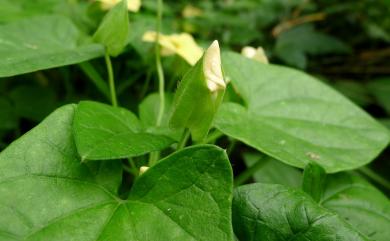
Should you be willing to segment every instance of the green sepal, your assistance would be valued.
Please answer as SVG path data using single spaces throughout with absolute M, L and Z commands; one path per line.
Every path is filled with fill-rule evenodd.
M 128 35 L 129 31 L 129 20 L 126 0 L 123 0 L 116 5 L 106 14 L 97 30 L 94 35 L 93 38 L 94 41 L 102 44 L 106 47 L 106 50 L 110 56 L 116 56 L 120 54 L 123 50 L 127 44 Z
M 184 75 L 184 76 L 178 87 L 174 97 L 173 110 L 169 123 L 170 127 L 175 129 L 180 128 L 189 128 L 192 138 L 196 142 L 201 142 L 206 136 L 212 124 L 215 115 L 223 99 L 225 89 L 220 89 L 212 92 L 207 88 L 206 79 L 203 68 L 205 55 Z

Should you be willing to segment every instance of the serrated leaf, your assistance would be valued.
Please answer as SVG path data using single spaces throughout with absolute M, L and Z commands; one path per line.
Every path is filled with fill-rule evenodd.
M 386 147 L 389 140 L 389 132 L 375 120 L 350 101 L 329 87 L 312 77 L 296 70 L 272 65 L 264 65 L 233 53 L 226 53 L 223 58 L 225 75 L 231 80 L 233 86 L 244 100 L 245 106 L 235 103 L 223 103 L 215 119 L 215 125 L 220 131 L 249 145 L 289 165 L 302 168 L 308 163 L 314 161 L 320 165 L 328 172 L 334 172 L 352 169 L 362 166 L 371 161 Z
M 158 151 L 164 149 L 175 141 L 165 136 L 152 134 L 143 129 L 141 124 L 135 115 L 131 112 L 123 108 L 110 106 L 105 104 L 89 101 L 81 101 L 76 110 L 74 123 L 73 124 L 75 140 L 78 152 L 83 160 L 101 160 L 125 158 L 142 155 L 154 151 Z
M 233 202 L 233 221 L 234 231 L 239 240 L 249 240 L 258 241 L 262 240 L 273 241 L 285 240 L 328 241 L 352 241 L 369 240 L 354 229 L 340 217 L 320 206 L 311 199 L 311 198 L 301 191 L 275 184 L 250 184 L 252 185 L 241 186 L 235 190 Z
M 106 15 L 103 19 L 100 25 L 96 31 L 93 37 L 94 41 L 102 44 L 106 47 L 108 54 L 115 57 L 121 53 L 127 44 L 128 37 L 129 31 L 129 22 L 127 6 L 127 0 L 123 0 L 115 5 Z
M 41 16 L 9 23 L 0 26 L 0 55 L 5 57 L 0 59 L 0 77 L 6 77 L 35 71 L 83 62 L 104 55 L 104 49 L 102 45 L 90 43 L 81 43 L 84 37 L 76 27 L 69 19 L 59 16 Z
M 356 175 L 345 173 L 340 173 L 328 176 L 324 194 L 320 204 L 326 208 L 335 212 L 358 230 L 370 238 L 377 241 L 387 241 L 390 236 L 390 200 L 377 189 L 362 178 Z
M 77 153 L 71 131 L 75 106 L 66 106 L 56 111 L 37 127 L 16 141 L 0 154 L 0 218 L 0 240 L 65 240 L 75 240 L 92 241 L 96 240 L 119 241 L 143 240 L 147 241 L 184 240 L 232 240 L 231 215 L 232 183 L 232 174 L 229 162 L 224 151 L 214 146 L 199 146 L 182 150 L 159 162 L 140 177 L 134 185 L 128 200 L 122 200 L 117 197 L 114 186 L 118 187 L 121 174 L 108 171 L 97 173 L 98 167 L 90 168 L 96 163 L 81 163 Z M 120 166 L 120 162 L 111 162 L 110 165 Z

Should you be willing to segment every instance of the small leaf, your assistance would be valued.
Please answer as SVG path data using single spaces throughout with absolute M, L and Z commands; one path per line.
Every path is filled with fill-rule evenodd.
M 326 173 L 324 169 L 320 166 L 314 162 L 310 162 L 312 163 L 307 164 L 304 170 L 303 174 L 303 178 L 302 187 L 303 191 L 310 195 L 316 202 L 320 201 L 321 198 L 324 190 L 324 188 L 326 177 Z
M 104 49 L 102 45 L 98 44 L 87 43 L 87 39 L 82 40 L 83 36 L 73 23 L 67 18 L 60 16 L 44 16 L 25 19 L 0 26 L 0 56 L 7 56 L 0 59 L 0 77 L 6 77 L 35 71 L 83 62 L 104 55 Z
M 179 86 L 174 98 L 173 112 L 169 122 L 171 127 L 176 128 L 187 128 L 190 130 L 193 140 L 200 142 L 205 138 L 211 126 L 214 116 L 218 109 L 223 97 L 226 85 L 222 75 L 220 52 L 218 42 L 214 41 L 204 55 L 185 75 Z
M 372 185 L 359 176 L 347 173 L 340 173 L 332 175 L 328 175 L 324 194 L 320 203 L 324 207 L 335 212 L 358 230 L 370 238 L 377 241 L 387 241 L 390 236 L 390 203 L 389 199 Z
M 232 171 L 225 152 L 220 148 L 208 145 L 198 146 L 182 150 L 162 160 L 139 177 L 132 189 L 128 200 L 118 199 L 116 191 L 121 181 L 121 162 L 107 162 L 100 167 L 100 162 L 86 163 L 80 162 L 72 136 L 72 121 L 76 106 L 66 106 L 59 109 L 52 114 L 37 127 L 16 141 L 0 154 L 0 240 L 16 240 L 63 241 L 74 240 L 91 241 L 95 240 L 118 241 L 133 241 L 140 240 L 151 241 L 168 240 L 172 241 L 195 240 L 213 241 L 220 240 L 232 240 L 231 213 L 232 187 Z
M 244 153 L 244 160 L 247 167 L 250 167 L 254 165 L 259 162 L 264 162 L 261 168 L 254 173 L 253 177 L 255 182 L 265 183 L 272 184 L 280 184 L 286 186 L 294 187 L 299 188 L 302 184 L 302 173 L 296 168 L 292 167 L 272 158 L 262 158 L 265 156 L 258 153 Z
M 83 160 L 101 160 L 125 158 L 142 155 L 154 151 L 158 151 L 164 149 L 175 141 L 167 137 L 148 133 L 142 128 L 141 124 L 135 115 L 126 109 L 118 107 L 114 107 L 101 103 L 89 101 L 81 101 L 76 110 L 74 123 L 73 124 L 75 140 L 78 152 Z
M 234 231 L 239 240 L 249 240 L 258 241 L 262 240 L 273 241 L 285 240 L 328 241 L 352 241 L 350 240 L 358 241 L 369 240 L 353 228 L 340 217 L 320 206 L 311 199 L 311 198 L 301 191 L 275 184 L 250 184 L 252 185 L 241 186 L 235 190 L 233 202 L 233 223 Z
M 102 44 L 107 48 L 108 54 L 115 57 L 121 53 L 127 44 L 128 37 L 129 31 L 129 20 L 127 8 L 127 0 L 122 0 L 109 11 L 103 19 L 100 25 L 96 31 L 93 37 L 94 41 Z
M 387 145 L 389 141 L 389 132 L 379 123 L 343 96 L 314 78 L 296 70 L 279 66 L 260 64 L 250 60 L 238 54 L 228 53 L 223 55 L 225 76 L 230 79 L 233 86 L 243 100 L 245 106 L 235 103 L 223 103 L 215 119 L 215 125 L 220 131 L 249 145 L 287 164 L 297 167 L 302 168 L 308 163 L 314 161 L 320 165 L 329 173 L 357 168 L 373 160 Z

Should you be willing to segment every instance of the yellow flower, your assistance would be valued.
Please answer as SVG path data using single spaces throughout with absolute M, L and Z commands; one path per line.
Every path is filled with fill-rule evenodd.
M 128 10 L 134 12 L 138 12 L 141 6 L 141 0 L 127 0 L 127 2 Z M 101 4 L 102 9 L 106 10 L 110 9 L 115 6 L 115 5 L 121 1 L 122 0 L 96 0 L 102 3 Z
M 191 5 L 186 5 L 182 12 L 182 16 L 186 18 L 197 17 L 203 15 L 203 13 L 202 9 L 195 7 Z
M 165 56 L 176 54 L 180 56 L 191 65 L 195 65 L 198 60 L 202 57 L 203 53 L 203 49 L 199 46 L 197 44 L 194 39 L 190 34 L 186 33 L 179 34 L 175 34 L 169 35 L 159 34 L 159 43 L 162 47 L 161 54 Z M 157 37 L 157 33 L 153 31 L 147 31 L 143 36 L 143 41 L 148 42 L 155 42 Z
M 269 62 L 267 57 L 262 47 L 259 47 L 256 49 L 250 46 L 247 46 L 242 49 L 241 54 L 246 57 L 252 59 L 261 63 L 268 64 Z

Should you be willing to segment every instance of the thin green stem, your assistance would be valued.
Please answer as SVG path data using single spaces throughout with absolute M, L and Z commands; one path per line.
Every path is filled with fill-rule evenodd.
M 165 83 L 164 74 L 161 61 L 161 54 L 159 42 L 161 27 L 163 8 L 163 0 L 157 0 L 157 14 L 156 31 L 157 33 L 155 46 L 156 64 L 157 71 L 158 75 L 159 85 L 159 89 L 160 103 L 156 126 L 160 126 L 161 124 L 164 112 L 165 104 L 165 93 L 164 89 L 165 87 Z
M 156 164 L 160 157 L 160 152 L 158 151 L 153 151 L 155 152 L 151 152 L 150 154 L 148 163 L 150 167 Z
M 222 132 L 216 129 L 216 130 L 209 134 L 206 139 L 205 142 L 207 143 L 211 143 L 213 144 L 216 140 L 224 135 Z
M 374 172 L 374 171 L 367 167 L 363 167 L 359 169 L 358 170 L 358 171 L 369 178 L 373 181 L 382 186 L 390 190 L 390 182 L 378 174 Z
M 107 84 L 95 68 L 90 62 L 82 62 L 84 63 L 80 63 L 79 66 L 84 73 L 86 75 L 87 75 L 92 82 L 101 93 L 109 100 L 111 99 L 109 91 L 109 88 Z
M 117 107 L 118 106 L 116 94 L 115 87 L 114 77 L 112 65 L 110 57 L 107 51 L 105 53 L 105 59 L 108 75 L 108 80 L 110 92 L 112 105 L 115 107 Z
M 256 172 L 264 166 L 270 159 L 270 157 L 266 156 L 264 156 L 264 157 L 260 159 L 253 165 L 248 168 L 234 179 L 234 186 L 236 187 L 244 183 L 250 179 L 253 175 Z
M 190 132 L 189 129 L 186 128 L 183 132 L 183 133 L 179 142 L 178 143 L 176 150 L 180 150 L 184 148 L 185 147 L 188 140 L 190 136 Z

